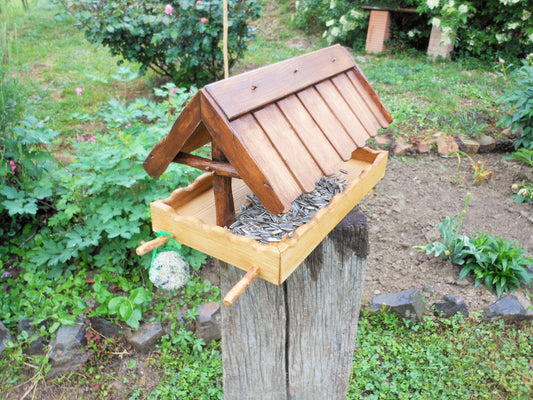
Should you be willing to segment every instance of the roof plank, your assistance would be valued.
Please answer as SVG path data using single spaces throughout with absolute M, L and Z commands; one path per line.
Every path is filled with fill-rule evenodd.
M 283 174 L 283 166 L 274 169 L 264 168 L 270 166 L 270 162 L 279 162 L 274 156 L 278 152 L 268 152 L 269 148 L 258 143 L 251 143 L 252 148 L 245 147 L 241 134 L 250 134 L 246 125 L 235 128 L 228 121 L 210 96 L 202 90 L 202 95 L 201 99 L 203 120 L 205 124 L 232 166 L 269 211 L 275 214 L 290 211 L 291 201 L 300 194 L 298 185 L 293 181 L 289 170 Z M 279 176 L 284 181 L 282 186 L 276 180 Z M 258 140 L 262 137 L 252 133 L 253 137 Z M 267 170 L 268 176 L 263 173 L 263 169 Z M 265 160 L 260 157 L 273 157 Z
M 366 130 L 330 80 L 329 80 L 318 83 L 315 87 L 336 116 L 357 146 L 358 147 L 364 147 L 369 136 Z
M 206 89 L 225 113 L 227 118 L 231 120 L 249 112 L 309 86 L 320 80 L 325 79 L 352 68 L 356 65 L 349 53 L 341 45 L 336 45 L 261 68 L 224 80 L 207 85 Z
M 235 135 L 244 146 L 255 163 L 264 175 L 268 182 L 268 184 L 280 199 L 281 203 L 285 206 L 284 211 L 288 211 L 293 200 L 300 195 L 301 189 L 292 174 L 279 154 L 265 134 L 262 128 L 251 114 L 247 114 L 240 118 L 231 122 L 231 127 L 234 129 Z M 261 195 L 254 190 L 254 187 L 250 187 L 265 207 L 268 207 Z M 270 168 L 273 164 L 277 168 Z
M 354 69 L 347 71 L 347 75 L 350 79 L 358 92 L 365 100 L 371 109 L 374 116 L 385 129 L 393 121 L 392 117 L 386 109 L 375 91 L 370 85 L 365 76 L 360 69 L 354 67 Z
M 189 103 L 185 107 L 173 125 L 169 133 L 155 145 L 143 163 L 143 167 L 148 174 L 153 178 L 159 177 L 167 168 L 187 141 L 193 134 L 201 121 L 200 93 L 196 93 Z
M 375 136 L 381 127 L 381 125 L 373 116 L 371 111 L 365 101 L 357 91 L 346 74 L 342 73 L 330 79 L 334 84 L 336 88 L 350 107 L 352 111 L 362 124 L 370 136 Z
M 324 134 L 313 119 L 311 115 L 306 109 L 296 95 L 292 95 L 277 102 L 278 105 L 286 118 L 321 170 L 324 175 L 330 175 L 335 172 L 335 168 L 342 160 Z
M 314 87 L 312 87 L 305 90 L 298 92 L 297 96 L 308 111 L 313 117 L 317 124 L 324 133 L 343 161 L 350 159 L 352 153 L 356 147 L 351 138 L 342 125 L 318 93 Z
M 252 113 L 280 155 L 284 163 L 293 174 L 296 180 L 304 192 L 310 192 L 314 190 L 316 181 L 318 181 L 323 174 L 309 153 L 276 104 L 272 104 Z

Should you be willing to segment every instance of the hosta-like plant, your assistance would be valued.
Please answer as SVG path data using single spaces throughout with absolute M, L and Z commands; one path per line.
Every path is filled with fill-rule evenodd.
M 511 241 L 484 233 L 477 233 L 473 238 L 459 234 L 462 223 L 470 198 L 468 193 L 465 206 L 457 226 L 455 224 L 456 217 L 446 217 L 439 225 L 439 230 L 443 238 L 442 242 L 437 242 L 414 247 L 417 249 L 444 259 L 448 259 L 455 264 L 463 266 L 458 278 L 458 280 L 470 275 L 474 277 L 476 287 L 481 283 L 485 284 L 489 290 L 494 291 L 499 296 L 507 292 L 511 292 L 522 283 L 528 284 L 533 277 L 527 270 L 528 266 L 533 266 L 533 259 L 519 246 L 517 241 Z
M 498 297 L 507 292 L 511 292 L 522 283 L 528 284 L 533 277 L 526 268 L 533 266 L 533 261 L 519 245 L 517 241 L 513 241 L 483 233 L 477 233 L 470 241 L 473 247 L 466 252 L 467 256 L 465 264 L 460 273 L 458 279 L 461 279 L 469 275 L 474 276 L 476 288 L 481 283 L 485 284 L 489 290 L 495 291 Z

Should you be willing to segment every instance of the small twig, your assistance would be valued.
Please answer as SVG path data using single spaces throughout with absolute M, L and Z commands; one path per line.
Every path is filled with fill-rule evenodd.
M 33 235 L 31 235 L 19 245 L 19 248 L 21 248 L 29 241 L 35 236 L 38 231 L 38 227 L 32 234 Z

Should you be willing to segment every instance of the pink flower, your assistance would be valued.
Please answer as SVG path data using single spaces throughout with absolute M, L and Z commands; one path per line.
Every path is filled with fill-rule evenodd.
M 169 4 L 167 4 L 165 8 L 165 14 L 169 15 L 172 14 L 173 10 L 172 6 Z
M 76 140 L 78 141 L 76 142 L 80 142 L 81 140 L 80 136 L 77 136 Z
M 499 58 L 499 63 L 504 64 L 505 62 L 506 61 L 502 58 Z
M 94 143 L 95 139 L 95 135 L 91 135 L 89 138 L 89 141 L 92 143 Z
M 125 128 L 127 129 L 128 128 L 132 126 L 132 125 L 133 124 L 130 123 L 126 124 Z
M 207 22 L 207 18 L 205 17 L 203 17 L 200 19 L 201 23 L 205 24 Z
M 15 162 L 12 160 L 10 160 L 9 163 L 10 166 L 13 167 L 15 166 Z
M 196 7 L 202 3 L 202 1 L 201 0 L 197 0 L 196 4 L 195 5 Z
M 6 278 L 10 276 L 10 272 L 6 271 L 1 275 L 3 277 L 1 278 Z
M 77 95 L 80 96 L 82 95 L 83 91 L 84 90 L 80 87 L 77 87 L 76 90 Z
M 174 94 L 178 91 L 178 88 L 173 88 L 172 91 L 173 95 Z

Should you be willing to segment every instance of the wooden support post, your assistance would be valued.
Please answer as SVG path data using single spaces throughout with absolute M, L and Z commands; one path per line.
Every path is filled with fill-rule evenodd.
M 277 286 L 259 279 L 230 307 L 222 307 L 222 349 L 224 400 L 285 400 L 345 400 L 351 371 L 366 264 L 368 236 L 366 220 L 363 214 L 352 210 L 282 285 Z M 220 261 L 221 291 L 225 294 L 244 274 L 240 270 Z
M 219 226 L 230 226 L 235 220 L 235 212 L 233 195 L 232 190 L 231 177 L 227 176 L 222 176 L 215 173 L 213 177 L 213 187 L 215 200 L 216 218 L 216 224 Z M 212 160 L 218 162 L 227 162 L 226 158 L 213 139 L 212 148 Z
M 445 44 L 441 43 L 443 33 L 437 25 L 432 24 L 432 28 L 429 42 L 427 52 L 429 58 L 435 59 L 439 56 L 445 59 L 449 59 L 450 55 L 454 48 L 453 42 Z
M 390 11 L 385 11 L 371 10 L 370 18 L 368 27 L 365 50 L 368 53 L 377 53 L 386 51 L 386 46 L 384 41 L 390 38 Z

